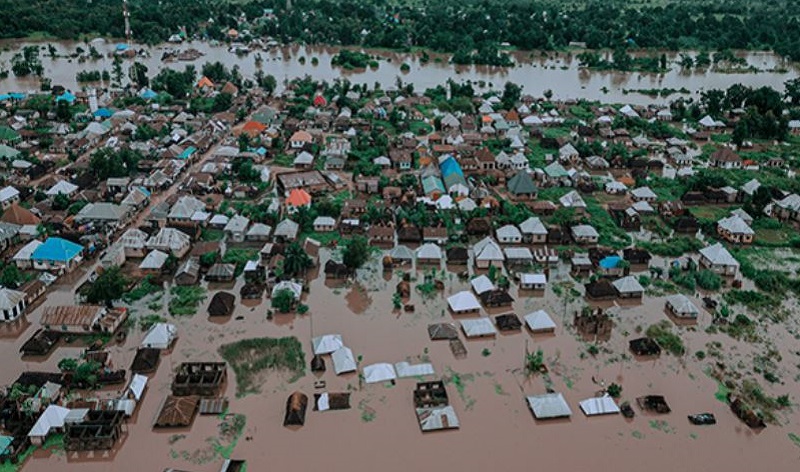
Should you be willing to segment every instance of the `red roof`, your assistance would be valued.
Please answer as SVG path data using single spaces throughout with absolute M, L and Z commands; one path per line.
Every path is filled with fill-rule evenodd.
M 314 106 L 319 107 L 326 106 L 327 104 L 327 100 L 321 95 L 316 95 L 314 98 L 313 102 Z
M 309 193 L 302 189 L 293 189 L 290 193 L 286 200 L 286 204 L 296 207 L 310 205 L 312 198 Z

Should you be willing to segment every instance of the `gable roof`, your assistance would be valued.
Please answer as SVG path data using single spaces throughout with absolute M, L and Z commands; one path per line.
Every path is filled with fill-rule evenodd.
M 533 194 L 537 192 L 537 188 L 534 183 L 530 175 L 524 171 L 520 171 L 509 180 L 507 185 L 509 192 L 515 195 L 526 194 Z

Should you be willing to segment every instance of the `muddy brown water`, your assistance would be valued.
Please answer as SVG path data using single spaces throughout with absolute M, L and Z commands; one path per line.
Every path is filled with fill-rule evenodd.
M 764 71 L 759 73 L 726 73 L 711 71 L 684 71 L 674 64 L 669 72 L 663 74 L 629 73 L 579 69 L 575 55 L 543 56 L 538 53 L 520 52 L 514 53 L 518 63 L 515 67 L 503 68 L 484 66 L 457 66 L 449 64 L 446 56 L 433 55 L 428 63 L 421 63 L 419 55 L 381 51 L 367 51 L 381 56 L 380 67 L 349 71 L 331 66 L 331 59 L 337 52 L 336 48 L 294 45 L 289 47 L 260 51 L 263 71 L 276 77 L 280 83 L 307 75 L 315 79 L 330 82 L 340 77 L 347 77 L 351 82 L 371 86 L 378 82 L 384 89 L 395 87 L 398 80 L 413 84 L 417 92 L 443 84 L 448 80 L 483 82 L 499 90 L 509 81 L 522 85 L 524 93 L 541 96 L 545 90 L 552 90 L 554 99 L 584 99 L 633 104 L 666 103 L 679 95 L 663 98 L 655 98 L 635 93 L 624 94 L 623 89 L 687 89 L 693 93 L 712 88 L 725 89 L 734 84 L 742 84 L 755 87 L 766 85 L 782 90 L 785 81 L 798 76 L 798 69 L 778 56 L 764 52 L 740 53 L 751 65 Z M 257 69 L 254 52 L 241 57 L 229 52 L 227 46 L 198 42 L 177 45 L 167 44 L 147 49 L 151 57 L 136 59 L 148 66 L 151 77 L 164 67 L 182 69 L 190 63 L 198 69 L 206 62 L 220 61 L 230 67 L 238 65 L 244 77 L 252 78 Z M 80 63 L 75 59 L 50 59 L 45 48 L 40 52 L 46 75 L 52 82 L 74 90 L 82 86 L 76 82 L 76 72 L 83 70 L 112 70 L 113 60 L 107 56 L 115 49 L 111 43 L 93 43 L 104 58 Z M 38 90 L 38 79 L 17 78 L 12 74 L 0 83 L 0 92 Z M 197 49 L 205 55 L 193 61 L 161 62 L 164 50 L 186 50 Z M 0 56 L 7 69 L 12 55 L 21 46 L 35 44 L 44 47 L 45 42 L 35 43 L 6 40 L 0 44 L 5 49 Z M 66 42 L 52 42 L 60 55 L 74 54 L 77 47 L 89 50 L 87 43 Z M 400 70 L 403 63 L 411 68 L 407 71 Z M 671 62 L 675 57 L 675 53 L 668 53 Z M 318 58 L 318 65 L 312 64 L 312 58 Z M 302 65 L 299 58 L 306 58 Z M 127 62 L 123 68 L 127 74 Z M 787 72 L 773 72 L 783 69 Z
M 310 307 L 308 316 L 276 315 L 272 322 L 266 319 L 269 300 L 238 305 L 234 315 L 222 323 L 210 322 L 205 312 L 211 292 L 195 316 L 171 319 L 179 328 L 179 339 L 171 353 L 164 355 L 122 443 L 111 454 L 68 454 L 39 451 L 24 465 L 26 471 L 159 471 L 166 467 L 199 472 L 218 471 L 221 458 L 208 461 L 209 439 L 218 437 L 219 418 L 199 415 L 190 429 L 155 431 L 151 426 L 170 385 L 172 369 L 185 360 L 219 360 L 218 346 L 239 339 L 264 336 L 298 336 L 309 359 L 311 336 L 338 332 L 362 363 L 431 360 L 438 376 L 460 375 L 463 391 L 451 383 L 447 390 L 461 422 L 460 430 L 425 434 L 420 433 L 411 402 L 415 379 L 399 379 L 395 385 L 361 385 L 356 373 L 336 377 L 331 368 L 320 376 L 309 373 L 290 385 L 285 375 L 269 373 L 259 393 L 235 399 L 235 376 L 230 373 L 226 394 L 231 399 L 230 412 L 247 415 L 247 426 L 232 455 L 248 461 L 249 470 L 373 470 L 404 471 L 417 469 L 468 470 L 498 466 L 583 471 L 607 466 L 629 471 L 646 464 L 651 471 L 697 470 L 746 470 L 765 466 L 772 471 L 797 470 L 800 449 L 788 439 L 788 432 L 800 433 L 800 416 L 795 413 L 781 414 L 782 427 L 770 426 L 756 434 L 731 415 L 726 405 L 715 399 L 716 382 L 704 373 L 712 362 L 664 355 L 657 360 L 619 360 L 635 330 L 666 318 L 661 297 L 647 298 L 644 302 L 608 303 L 617 317 L 615 330 L 596 358 L 585 354 L 587 343 L 578 340 L 569 324 L 581 301 L 565 302 L 549 288 L 543 296 L 517 298 L 511 311 L 521 316 L 538 308 L 546 308 L 558 325 L 555 336 L 531 336 L 527 331 L 465 342 L 468 356 L 455 360 L 446 342 L 429 342 L 426 327 L 429 322 L 459 320 L 446 311 L 446 296 L 468 286 L 451 272 L 445 273 L 446 290 L 425 301 L 413 290 L 414 313 L 393 313 L 391 295 L 400 276 L 395 272 L 387 282 L 376 262 L 359 274 L 359 284 L 327 284 L 322 274 L 313 281 L 305 301 Z M 638 413 L 632 421 L 616 416 L 586 418 L 577 404 L 600 389 L 592 380 L 621 383 L 626 401 L 645 394 L 665 394 L 673 412 L 661 417 Z M 533 420 L 523 396 L 546 392 L 542 376 L 527 378 L 521 373 L 524 351 L 543 349 L 554 389 L 564 394 L 573 412 L 571 419 L 552 422 Z M 328 392 L 352 390 L 351 411 L 307 412 L 305 427 L 289 429 L 282 426 L 286 397 L 297 389 L 312 397 L 317 379 L 326 380 Z M 29 324 L 17 338 L 0 336 L 0 354 L 15 361 L 3 363 L 1 382 L 8 385 L 23 370 L 53 370 L 61 358 L 79 355 L 79 347 L 61 346 L 46 359 L 19 359 L 18 348 L 38 325 L 41 307 L 26 315 Z M 705 334 L 711 316 L 703 313 L 696 329 L 683 328 L 682 333 L 689 354 L 704 348 L 707 341 L 718 340 L 729 348 L 729 364 L 748 363 L 759 348 L 732 340 L 724 334 Z M 773 344 L 782 348 L 781 376 L 786 385 L 763 385 L 768 394 L 796 393 L 797 357 L 793 326 L 768 328 Z M 128 367 L 143 335 L 137 328 L 122 345 L 111 346 L 114 365 Z M 686 414 L 709 411 L 717 415 L 718 425 L 711 427 L 690 426 Z M 70 288 L 59 287 L 48 295 L 47 305 L 73 302 Z M 567 276 L 563 266 L 551 274 L 554 282 Z M 133 308 L 140 314 L 145 313 L 146 299 Z M 114 389 L 97 394 L 105 398 L 114 394 Z M 237 294 L 241 281 L 231 289 Z M 329 251 L 323 250 L 323 264 Z

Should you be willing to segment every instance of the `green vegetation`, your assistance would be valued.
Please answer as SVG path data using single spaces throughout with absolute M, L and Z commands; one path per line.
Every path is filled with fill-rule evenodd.
M 206 297 L 206 292 L 204 288 L 199 286 L 173 286 L 170 292 L 171 297 L 168 306 L 169 313 L 173 316 L 180 316 L 193 315 L 197 313 L 197 309 L 200 304 Z
M 294 306 L 295 301 L 294 292 L 288 289 L 278 290 L 271 298 L 271 306 L 276 309 L 281 313 L 289 313 Z
M 163 291 L 163 287 L 160 285 L 153 284 L 153 277 L 149 275 L 143 278 L 136 287 L 131 290 L 122 297 L 123 301 L 130 304 L 143 298 L 149 295 L 154 295 Z
M 332 57 L 331 62 L 332 66 L 339 66 L 348 69 L 363 69 L 370 65 L 372 58 L 368 54 L 358 51 L 351 51 L 343 48 L 340 52 Z
M 685 347 L 680 336 L 672 332 L 671 324 L 665 320 L 657 324 L 653 324 L 647 328 L 646 333 L 647 336 L 654 339 L 659 345 L 663 349 L 674 355 L 679 356 L 683 355 L 685 352 Z
M 142 331 L 146 331 L 150 329 L 154 325 L 158 323 L 167 322 L 166 318 L 156 314 L 151 314 L 141 317 L 139 320 L 139 326 Z
M 107 269 L 97 277 L 94 283 L 89 286 L 86 296 L 89 303 L 97 303 L 102 302 L 111 307 L 113 301 L 118 300 L 122 297 L 126 289 L 127 281 L 118 266 L 114 266 Z
M 302 345 L 296 337 L 285 337 L 283 338 L 261 338 L 247 339 L 224 345 L 219 348 L 219 353 L 232 367 L 236 375 L 237 393 L 239 397 L 252 393 L 259 393 L 266 372 L 271 370 L 288 372 L 292 374 L 292 381 L 303 376 L 305 372 L 305 355 L 302 349 Z
M 222 259 L 222 263 L 236 264 L 235 275 L 237 277 L 242 273 L 247 262 L 251 260 L 257 260 L 259 257 L 258 250 L 254 249 L 228 248 Z
M 665 257 L 679 257 L 685 254 L 695 252 L 703 247 L 703 242 L 695 238 L 683 237 L 675 237 L 666 242 L 650 242 L 646 241 L 638 242 L 638 246 L 650 252 L 655 255 Z

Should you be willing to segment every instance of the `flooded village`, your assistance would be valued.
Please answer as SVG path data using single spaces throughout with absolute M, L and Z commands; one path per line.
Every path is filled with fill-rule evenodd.
M 800 452 L 798 313 L 800 190 L 795 172 L 800 144 L 797 99 L 761 88 L 731 85 L 715 100 L 614 100 L 565 98 L 556 79 L 534 87 L 441 80 L 422 89 L 402 75 L 383 84 L 354 74 L 346 78 L 282 77 L 267 65 L 244 73 L 227 61 L 196 57 L 198 68 L 137 68 L 129 57 L 120 87 L 53 81 L 45 91 L 21 88 L 18 80 L 0 96 L 0 158 L 3 162 L 0 291 L 1 404 L 0 470 L 137 470 L 198 472 L 345 467 L 353 470 L 472 469 L 497 465 L 583 470 L 609 464 L 627 470 L 645 463 L 651 471 L 733 469 L 795 470 Z M 741 130 L 771 118 L 787 128 L 784 139 L 753 138 Z

